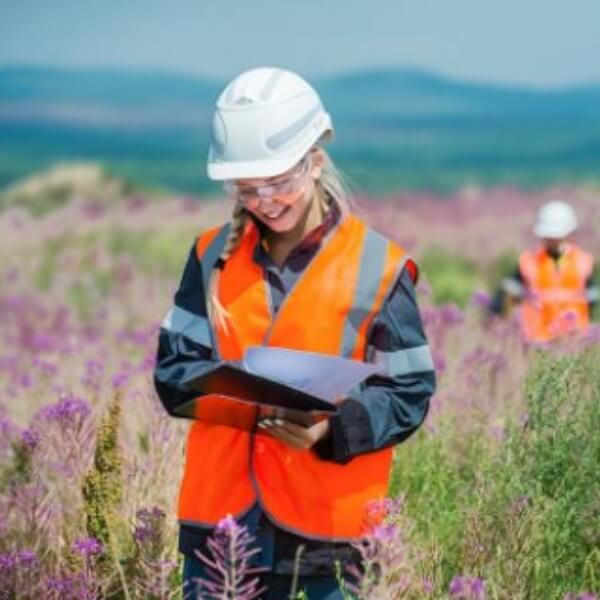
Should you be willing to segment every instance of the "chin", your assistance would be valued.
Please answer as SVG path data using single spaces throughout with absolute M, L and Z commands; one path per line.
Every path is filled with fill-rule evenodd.
M 293 230 L 295 226 L 295 222 L 288 222 L 287 220 L 280 223 L 276 222 L 275 223 L 271 222 L 264 223 L 270 230 L 276 233 L 287 233 Z
M 261 222 L 271 230 L 276 233 L 287 233 L 293 230 L 297 225 L 300 219 L 299 215 L 297 215 L 295 211 L 288 211 L 288 213 L 282 216 L 282 218 L 272 221 L 265 217 L 260 218 Z

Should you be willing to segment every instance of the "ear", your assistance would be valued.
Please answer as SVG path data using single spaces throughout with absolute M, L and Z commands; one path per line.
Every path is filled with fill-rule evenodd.
M 320 177 L 326 162 L 326 157 L 324 152 L 318 147 L 317 147 L 311 151 L 311 167 L 310 171 L 311 177 L 315 180 L 319 179 Z

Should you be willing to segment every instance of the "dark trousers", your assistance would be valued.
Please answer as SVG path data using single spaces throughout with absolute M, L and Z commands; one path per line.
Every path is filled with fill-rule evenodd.
M 334 576 L 326 576 L 316 575 L 299 577 L 296 589 L 296 593 L 303 591 L 309 600 L 343 600 L 343 596 L 339 588 L 337 580 Z M 267 590 L 260 596 L 261 600 L 288 600 L 292 589 L 293 575 L 280 575 L 267 572 L 261 574 L 259 588 L 266 586 Z M 193 579 L 206 578 L 206 572 L 201 561 L 193 557 L 185 556 L 183 576 L 184 596 L 185 600 L 193 600 L 196 584 Z

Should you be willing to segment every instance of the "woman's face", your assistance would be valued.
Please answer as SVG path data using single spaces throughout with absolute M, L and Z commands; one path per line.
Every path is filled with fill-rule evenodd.
M 310 153 L 295 166 L 285 173 L 274 177 L 236 180 L 233 185 L 234 194 L 247 210 L 274 232 L 279 233 L 284 233 L 294 230 L 306 213 L 313 199 L 314 193 L 314 180 L 320 173 L 320 168 L 314 159 L 315 153 Z

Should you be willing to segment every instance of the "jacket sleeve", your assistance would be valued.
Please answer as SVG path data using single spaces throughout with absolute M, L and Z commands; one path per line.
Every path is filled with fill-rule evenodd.
M 489 310 L 492 314 L 501 315 L 506 312 L 507 299 L 511 298 L 514 300 L 519 301 L 523 299 L 525 294 L 524 280 L 519 268 L 517 267 L 511 275 L 502 279 L 490 303 Z
M 353 393 L 341 404 L 339 413 L 330 419 L 330 435 L 316 444 L 314 450 L 322 459 L 345 463 L 355 456 L 397 444 L 408 438 L 423 422 L 428 411 L 429 401 L 435 390 L 436 380 L 431 354 L 424 331 L 410 274 L 405 267 L 395 287 L 375 319 L 368 340 L 370 353 L 376 361 L 386 365 L 387 376 L 371 376 L 360 389 Z
M 595 282 L 593 275 L 590 276 L 586 282 L 586 298 L 589 304 L 590 310 L 594 309 L 600 300 L 600 288 Z
M 177 407 L 198 396 L 198 393 L 186 389 L 182 382 L 201 374 L 214 366 L 217 361 L 213 348 L 207 314 L 203 282 L 200 263 L 197 258 L 194 244 L 188 257 L 179 287 L 174 297 L 174 302 L 161 325 L 159 336 L 156 365 L 154 372 L 154 386 L 165 409 L 172 415 Z

